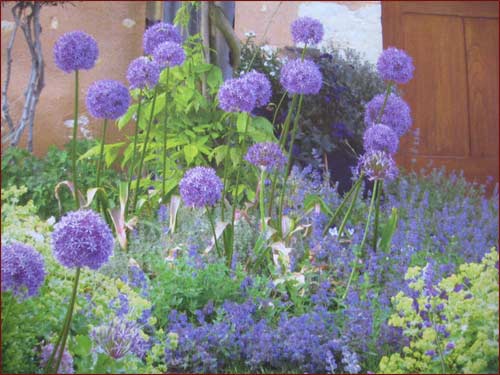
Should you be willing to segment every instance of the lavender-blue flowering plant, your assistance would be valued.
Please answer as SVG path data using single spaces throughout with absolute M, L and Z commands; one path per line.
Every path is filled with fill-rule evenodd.
M 377 62 L 377 68 L 381 78 L 387 81 L 390 81 L 402 84 L 409 82 L 413 77 L 414 67 L 412 58 L 404 51 L 393 47 L 389 47 L 382 52 Z
M 88 34 L 82 31 L 73 31 L 62 35 L 56 42 L 53 49 L 54 59 L 57 67 L 67 73 L 79 70 L 88 70 L 94 67 L 94 66 L 99 54 L 99 50 L 96 42 L 94 38 Z
M 179 184 L 179 190 L 182 198 L 187 206 L 198 208 L 202 208 L 207 206 L 211 207 L 218 203 L 221 198 L 221 192 L 223 187 L 223 183 L 217 175 L 214 169 L 203 167 L 196 167 L 187 171 L 184 177 Z
M 295 20 L 291 25 L 291 32 L 294 43 L 302 43 L 310 45 L 320 43 L 323 38 L 324 34 L 324 30 L 323 26 L 321 22 L 313 18 L 309 17 L 302 17 Z
M 320 90 L 322 86 L 322 75 L 319 69 L 315 63 L 309 60 L 304 60 L 296 59 L 288 62 L 282 67 L 280 75 L 280 82 L 285 89 L 287 91 L 292 94 L 317 94 Z
M 185 58 L 185 54 L 184 50 L 180 44 L 171 41 L 167 41 L 160 44 L 154 49 L 153 54 L 154 60 L 157 64 L 163 68 L 168 67 L 172 67 L 180 65 L 184 62 Z
M 251 112 L 255 107 L 257 98 L 254 89 L 254 85 L 250 82 L 242 78 L 235 79 L 230 79 L 224 82 L 224 84 L 220 87 L 218 95 L 219 103 L 220 108 L 227 112 Z
M 399 138 L 397 134 L 389 127 L 383 124 L 375 124 L 366 129 L 363 138 L 365 151 L 384 151 L 390 154 L 395 154 L 398 148 L 399 144 Z
M 396 133 L 400 137 L 407 133 L 412 124 L 411 112 L 407 103 L 400 97 L 393 93 L 392 93 L 387 97 L 387 101 L 385 101 L 385 94 L 380 94 L 375 96 L 366 104 L 365 109 L 364 121 L 366 126 L 370 126 L 376 123 L 381 123 L 392 128 Z
M 88 90 L 86 100 L 87 109 L 92 116 L 96 118 L 111 119 L 115 120 L 124 114 L 127 110 L 130 104 L 131 98 L 128 90 L 121 82 L 114 80 L 101 80 L 93 83 Z
M 144 56 L 140 56 L 132 61 L 129 66 L 127 72 L 126 77 L 130 84 L 132 89 L 136 89 L 153 88 L 158 82 L 160 75 L 160 66 L 154 61 Z
M 182 38 L 179 32 L 176 27 L 168 23 L 161 22 L 156 24 L 149 27 L 146 31 L 143 36 L 143 48 L 145 53 L 149 55 L 153 54 L 155 49 L 162 43 L 167 42 L 173 42 L 178 44 L 182 43 Z

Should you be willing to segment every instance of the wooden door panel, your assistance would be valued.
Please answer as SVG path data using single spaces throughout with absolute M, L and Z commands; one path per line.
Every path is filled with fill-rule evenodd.
M 499 93 L 498 84 L 491 84 L 499 81 L 498 65 L 499 55 L 498 45 L 499 41 L 498 36 L 498 21 L 468 18 L 464 19 L 465 28 L 468 74 L 469 96 L 469 108 L 471 129 L 471 156 L 493 156 L 498 155 L 498 138 L 499 134 L 498 126 L 492 128 L 491 124 L 498 123 L 499 115 L 498 103 L 499 99 Z
M 466 66 L 464 61 L 463 26 L 460 18 L 443 16 L 412 14 L 404 14 L 402 22 L 405 49 L 414 58 L 415 72 L 414 79 L 402 87 L 404 98 L 411 103 L 414 122 L 414 128 L 420 128 L 420 145 L 419 152 L 425 155 L 446 156 L 463 156 L 469 154 Z
M 404 167 L 417 170 L 431 162 L 437 167 L 444 166 L 450 171 L 462 169 L 469 179 L 483 182 L 488 175 L 498 181 L 499 124 L 498 27 L 499 8 L 498 2 L 476 1 L 418 1 L 381 2 L 384 47 L 393 46 L 406 50 L 415 60 L 415 78 L 407 84 L 399 87 L 403 97 L 411 106 L 414 122 L 413 129 L 419 128 L 420 133 L 418 146 L 415 150 L 413 135 L 403 137 L 397 159 Z

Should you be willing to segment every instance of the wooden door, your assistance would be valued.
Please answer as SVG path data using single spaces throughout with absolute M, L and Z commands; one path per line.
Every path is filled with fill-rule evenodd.
M 414 146 L 414 136 L 408 135 L 402 139 L 397 159 L 403 166 L 417 170 L 428 165 L 431 160 L 435 167 L 445 166 L 447 170 L 462 170 L 468 179 L 484 182 L 487 176 L 491 176 L 498 182 L 499 122 L 499 76 L 498 3 L 486 1 L 424 1 L 402 2 L 382 1 L 383 47 L 393 46 L 404 49 L 413 57 L 415 68 L 414 79 L 401 87 L 404 99 L 411 105 L 414 122 L 412 129 L 418 128 L 420 132 L 418 145 Z

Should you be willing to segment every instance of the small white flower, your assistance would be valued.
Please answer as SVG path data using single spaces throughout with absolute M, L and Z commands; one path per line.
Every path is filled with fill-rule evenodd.
M 337 227 L 333 227 L 328 230 L 329 234 L 334 237 L 338 237 L 338 231 Z
M 253 31 L 247 31 L 249 32 L 245 32 L 245 36 L 248 37 L 255 37 L 256 35 L 257 34 Z
M 47 224 L 51 225 L 51 226 L 55 224 L 56 221 L 54 216 L 52 216 L 47 219 Z

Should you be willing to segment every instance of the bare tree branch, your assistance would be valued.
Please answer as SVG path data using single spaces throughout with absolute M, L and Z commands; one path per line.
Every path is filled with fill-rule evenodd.
M 220 30 L 227 42 L 231 51 L 232 59 L 231 64 L 234 70 L 239 66 L 240 62 L 241 48 L 241 44 L 232 26 L 224 14 L 220 7 L 209 2 L 210 6 L 209 13 L 210 19 L 219 30 Z

